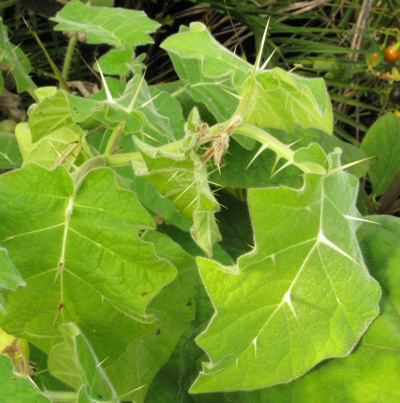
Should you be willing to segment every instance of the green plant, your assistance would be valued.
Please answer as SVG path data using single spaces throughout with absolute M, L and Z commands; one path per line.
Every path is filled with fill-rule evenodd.
M 102 90 L 87 99 L 55 87 L 37 87 L 29 78 L 28 60 L 9 42 L 3 25 L 0 62 L 9 67 L 21 91 L 29 91 L 35 102 L 29 109 L 29 122 L 17 124 L 15 138 L 8 133 L 7 141 L 19 147 L 23 162 L 19 168 L 14 146 L 4 153 L 10 171 L 0 176 L 0 328 L 30 342 L 30 361 L 37 363 L 36 389 L 24 379 L 14 377 L 9 359 L 1 355 L 0 390 L 10 401 L 67 402 L 130 401 L 164 402 L 251 401 L 308 401 L 312 400 L 361 401 L 398 397 L 399 332 L 397 281 L 399 223 L 396 217 L 365 217 L 381 208 L 385 197 L 385 212 L 396 212 L 399 186 L 396 159 L 400 154 L 389 142 L 379 158 L 368 165 L 368 156 L 373 157 L 381 130 L 372 126 L 361 149 L 334 137 L 331 103 L 322 79 L 309 79 L 277 68 L 268 71 L 259 51 L 254 67 L 220 45 L 201 22 L 185 26 L 161 44 L 172 59 L 179 81 L 149 86 L 146 81 L 135 47 L 152 42 L 150 35 L 159 25 L 138 11 L 95 7 L 72 1 L 55 17 L 56 30 L 85 33 L 89 44 L 108 44 L 112 47 L 95 66 L 102 78 Z M 395 142 L 399 118 L 388 113 L 380 122 Z M 358 180 L 369 172 L 372 194 L 358 198 Z M 391 160 L 390 170 L 379 171 Z

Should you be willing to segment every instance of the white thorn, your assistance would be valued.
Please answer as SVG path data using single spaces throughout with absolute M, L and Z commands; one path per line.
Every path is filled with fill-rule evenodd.
M 283 299 L 283 303 L 284 302 L 288 305 L 294 316 L 297 322 L 298 322 L 297 314 L 296 313 L 292 303 L 290 293 L 290 288 L 286 293 Z
M 261 56 L 262 55 L 268 30 L 271 17 L 269 17 L 262 39 L 256 61 L 254 71 L 256 71 L 258 70 L 260 66 Z
M 245 169 L 246 171 L 255 160 L 264 150 L 268 148 L 268 144 L 263 144 L 251 160 Z
M 380 225 L 381 225 L 381 223 L 375 222 L 373 221 L 360 218 L 346 215 L 344 215 L 345 218 L 351 220 L 359 221 L 373 224 Z
M 289 161 L 287 162 L 275 172 L 269 177 L 271 178 L 276 175 L 281 171 L 292 164 L 292 161 Z
M 333 169 L 328 172 L 328 175 L 334 174 L 338 172 L 343 171 L 346 169 L 358 164 L 366 161 L 370 159 L 375 158 L 373 155 L 372 157 L 368 157 L 360 160 L 355 161 L 339 167 Z
M 358 265 L 360 264 L 356 261 L 356 260 L 341 249 L 336 245 L 326 238 L 322 232 L 320 232 L 318 236 L 318 242 L 326 245 L 334 250 L 344 256 L 350 260 L 354 263 Z
M 140 107 L 144 107 L 146 106 L 153 101 L 162 94 L 164 93 L 162 92 L 160 92 L 160 93 L 156 95 L 149 100 L 142 104 Z
M 261 70 L 264 70 L 275 53 L 277 49 L 278 48 L 275 48 L 264 63 L 263 64 L 261 67 Z
M 110 103 L 114 103 L 114 101 L 110 92 L 104 76 L 100 66 L 97 60 L 96 59 L 97 66 L 99 70 L 101 77 L 104 88 L 106 93 L 107 99 Z

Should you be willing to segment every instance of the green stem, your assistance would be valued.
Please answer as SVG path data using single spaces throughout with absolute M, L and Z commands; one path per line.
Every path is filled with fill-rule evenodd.
M 130 161 L 132 160 L 139 161 L 143 161 L 143 159 L 140 153 L 141 152 L 132 152 L 134 153 L 116 154 L 105 156 L 106 165 L 110 167 L 124 166 L 129 165 Z
M 83 163 L 72 175 L 74 182 L 76 191 L 79 187 L 83 177 L 90 171 L 93 169 L 100 167 L 104 167 L 105 165 L 105 158 L 102 156 L 97 156 L 95 157 L 90 159 Z
M 68 44 L 67 51 L 65 56 L 64 63 L 62 70 L 62 75 L 67 82 L 68 78 L 68 77 L 72 59 L 73 54 L 77 40 L 77 36 L 75 33 L 70 39 Z
M 143 161 L 143 158 L 140 152 L 134 152 L 130 153 L 107 155 L 102 156 L 105 158 L 106 165 L 112 167 L 129 165 L 131 160 L 139 161 Z M 175 151 L 179 151 L 182 147 L 184 143 L 183 140 L 185 139 L 181 139 L 169 144 L 164 145 L 158 148 L 161 150 L 172 152 Z
M 243 123 L 236 130 L 236 132 L 245 135 L 254 139 L 261 143 L 261 144 L 266 145 L 272 150 L 279 156 L 289 161 L 292 161 L 294 156 L 294 151 L 267 132 L 255 126 L 249 124 Z
M 295 152 L 288 146 L 281 142 L 270 134 L 263 130 L 255 126 L 248 124 L 242 123 L 236 130 L 236 132 L 247 136 L 256 140 L 262 144 L 261 150 L 269 148 L 277 154 L 278 158 L 283 158 L 289 162 L 285 165 L 290 165 L 290 164 L 295 166 L 305 173 L 316 173 L 320 174 L 325 172 L 325 169 L 321 166 L 315 163 L 303 163 L 295 161 Z
M 181 87 L 177 90 L 172 93 L 171 96 L 175 98 L 176 97 L 180 95 L 186 91 L 187 87 L 186 85 L 185 85 Z
M 241 100 L 236 110 L 233 115 L 233 116 L 237 116 L 238 115 L 244 117 L 246 113 L 249 109 L 249 105 L 250 101 L 252 98 L 252 94 L 254 94 L 255 78 L 253 74 L 249 79 L 243 92 Z
M 78 393 L 74 392 L 55 392 L 48 391 L 44 392 L 41 392 L 46 396 L 53 402 L 62 402 L 66 403 L 67 402 L 71 403 L 73 402 L 77 402 L 78 398 Z
M 104 153 L 104 157 L 109 157 L 107 156 L 113 155 L 112 154 L 116 147 L 119 139 L 123 131 L 125 124 L 124 122 L 120 122 L 113 130 L 113 131 L 106 145 L 106 147 Z

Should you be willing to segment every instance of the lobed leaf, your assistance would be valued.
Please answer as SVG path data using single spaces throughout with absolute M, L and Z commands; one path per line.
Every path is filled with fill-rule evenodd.
M 380 304 L 380 315 L 371 325 L 353 352 L 347 357 L 326 362 L 316 367 L 308 374 L 288 384 L 276 386 L 258 391 L 243 393 L 236 393 L 227 395 L 227 401 L 236 403 L 273 401 L 306 403 L 311 402 L 360 402 L 397 401 L 400 397 L 400 322 L 398 313 L 400 306 L 400 276 L 398 270 L 400 263 L 400 221 L 397 217 L 383 216 L 367 216 L 357 232 L 362 252 L 371 274 L 379 281 L 383 292 Z M 223 401 L 222 396 L 217 401 Z
M 144 57 L 136 57 L 135 53 L 130 45 L 126 44 L 122 49 L 112 49 L 107 53 L 102 56 L 98 61 L 98 63 L 103 74 L 116 75 L 123 77 L 129 74 L 140 74 L 145 67 L 142 61 Z M 98 70 L 98 66 L 95 65 L 96 70 Z
M 186 91 L 198 102 L 202 102 L 210 111 L 219 123 L 237 114 L 243 115 L 244 122 L 261 127 L 271 127 L 283 129 L 289 132 L 298 124 L 304 127 L 316 127 L 331 134 L 333 124 L 332 111 L 326 87 L 322 79 L 309 79 L 278 69 L 269 70 L 257 69 L 225 48 L 212 37 L 206 26 L 200 23 L 192 23 L 189 28 L 182 27 L 180 33 L 170 36 L 162 43 L 162 47 L 167 50 L 182 81 L 187 84 Z
M 139 45 L 143 45 L 153 43 L 152 39 L 148 34 L 156 31 L 160 24 L 150 19 L 141 11 L 118 8 L 108 8 L 85 5 L 77 0 L 70 1 L 52 20 L 58 23 L 54 28 L 57 31 L 66 31 L 86 33 L 88 43 L 95 44 L 106 44 L 111 45 L 117 48 L 123 49 L 125 44 L 127 44 L 134 48 Z
M 81 150 L 81 143 L 83 132 L 78 125 L 74 125 L 61 127 L 39 139 L 36 143 L 32 143 L 32 135 L 28 123 L 19 123 L 16 128 L 16 137 L 18 141 L 19 148 L 23 158 L 23 165 L 30 163 L 35 163 L 49 169 L 55 166 L 56 162 L 62 163 L 68 161 L 67 168 L 70 168 L 75 161 Z
M 331 105 L 324 81 L 320 79 L 309 79 L 277 68 L 270 71 L 258 72 L 252 85 L 251 79 L 247 84 L 251 90 L 248 95 L 246 85 L 240 91 L 243 96 L 249 98 L 241 101 L 246 104 L 245 113 L 243 117 L 245 122 L 261 127 L 269 127 L 282 129 L 288 132 L 292 131 L 297 124 L 305 128 L 314 127 L 322 130 L 328 133 L 332 133 L 333 127 L 333 118 Z
M 134 335 L 142 334 L 157 325 L 145 311 L 148 304 L 161 289 L 175 278 L 175 270 L 170 264 L 156 256 L 152 245 L 141 240 L 138 232 L 154 226 L 154 222 L 138 201 L 134 193 L 116 188 L 113 171 L 109 169 L 94 169 L 76 183 L 62 166 L 52 171 L 30 164 L 22 169 L 5 174 L 0 177 L 0 245 L 8 249 L 10 259 L 19 270 L 27 286 L 10 294 L 7 303 L 7 315 L 1 317 L 2 326 L 10 333 L 29 339 L 45 351 L 49 350 L 60 337 L 55 324 L 74 322 L 82 329 L 93 344 L 100 359 L 108 358 L 110 365 L 123 351 Z M 119 322 L 119 332 L 110 340 L 108 336 L 111 324 Z
M 42 138 L 58 129 L 73 126 L 74 124 L 70 111 L 70 107 L 68 98 L 65 92 L 60 90 L 53 95 L 45 96 L 40 103 L 32 107 L 31 107 L 29 115 L 29 125 L 31 133 L 32 143 L 36 142 Z
M 112 98 L 108 98 L 104 88 L 101 92 L 94 94 L 91 99 L 83 99 L 77 96 L 67 95 L 70 106 L 69 114 L 75 123 L 83 122 L 89 119 L 95 120 L 98 125 L 102 124 L 109 127 L 115 127 L 118 122 L 125 122 L 124 134 L 134 134 L 144 141 L 154 145 L 158 145 L 167 143 L 183 136 L 183 127 L 184 123 L 180 106 L 169 94 L 150 88 L 140 76 L 135 76 L 126 84 L 107 77 L 106 82 Z M 131 136 L 126 136 L 121 140 L 130 141 L 129 148 L 134 147 Z M 130 149 L 123 151 L 132 151 L 134 151 Z
M 231 52 L 216 41 L 202 23 L 191 23 L 190 28 L 182 27 L 180 33 L 168 37 L 161 45 L 168 53 L 172 60 L 176 71 L 186 86 L 185 90 L 195 101 L 202 102 L 218 121 L 225 121 L 232 116 L 239 103 L 235 95 L 238 95 L 237 85 L 243 84 L 251 70 L 251 65 Z
M 192 223 L 191 232 L 195 241 L 207 254 L 211 256 L 213 244 L 221 239 L 215 219 L 215 213 L 219 208 L 218 203 L 210 189 L 208 182 L 208 175 L 206 166 L 198 155 L 191 149 L 184 151 L 170 152 L 157 149 L 139 141 L 135 141 L 145 163 L 131 160 L 133 168 L 136 174 L 147 178 L 159 191 L 161 195 L 169 199 L 183 216 Z
M 348 355 L 378 313 L 380 289 L 376 281 L 370 277 L 364 263 L 355 235 L 358 213 L 355 207 L 358 186 L 356 178 L 341 171 L 324 175 L 306 174 L 304 188 L 298 190 L 282 187 L 273 189 L 250 189 L 248 197 L 255 235 L 255 247 L 252 252 L 239 258 L 237 266 L 227 267 L 211 260 L 198 258 L 199 269 L 204 283 L 215 307 L 215 314 L 206 331 L 195 340 L 207 352 L 210 361 L 203 364 L 203 369 L 191 389 L 192 393 L 220 391 L 249 390 L 288 382 L 302 375 L 324 359 Z M 332 168 L 338 166 L 337 155 L 332 154 L 331 159 Z

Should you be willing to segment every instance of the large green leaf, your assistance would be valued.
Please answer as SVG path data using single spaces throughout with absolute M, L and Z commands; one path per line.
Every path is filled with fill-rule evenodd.
M 22 169 L 5 174 L 0 177 L 0 245 L 8 249 L 10 259 L 18 269 L 27 286 L 8 295 L 7 315 L 1 317 L 2 326 L 9 333 L 26 338 L 48 352 L 60 336 L 56 325 L 68 322 L 76 323 L 95 347 L 97 356 L 101 360 L 107 357 L 109 365 L 122 354 L 127 344 L 136 336 L 148 331 L 156 325 L 145 311 L 147 305 L 161 289 L 175 277 L 176 270 L 167 261 L 157 258 L 152 245 L 141 240 L 138 232 L 154 227 L 154 222 L 138 201 L 135 193 L 116 188 L 114 173 L 109 169 L 94 169 L 75 182 L 62 166 L 52 172 L 31 163 Z M 113 339 L 109 338 L 110 331 L 115 331 L 113 323 L 119 323 L 118 332 L 113 332 Z
M 375 157 L 372 161 L 368 175 L 372 185 L 372 190 L 375 197 L 382 195 L 400 166 L 400 118 L 391 113 L 388 113 L 377 120 L 370 128 L 362 141 L 361 148 L 366 152 L 368 156 Z
M 205 25 L 198 23 L 192 23 L 189 28 L 183 27 L 180 33 L 170 36 L 163 42 L 162 47 L 167 50 L 181 79 L 189 86 L 185 90 L 198 102 L 203 102 L 219 122 L 229 119 L 235 111 L 243 116 L 244 122 L 254 124 L 260 127 L 273 127 L 282 129 L 290 132 L 297 124 L 307 127 L 316 127 L 331 134 L 333 122 L 331 106 L 323 79 L 309 79 L 278 69 L 267 71 L 260 68 L 255 69 L 247 62 L 230 52 L 214 39 Z
M 10 359 L 6 356 L 0 354 L 0 403 L 19 403 L 23 402 L 36 403 L 50 403 L 49 399 L 36 390 L 32 382 L 13 373 L 13 365 Z
M 285 385 L 281 385 L 249 393 L 236 393 L 227 395 L 226 401 L 238 403 L 285 402 L 299 403 L 338 402 L 352 402 L 356 403 L 373 402 L 394 402 L 400 400 L 400 322 L 399 318 L 400 298 L 400 274 L 398 269 L 400 265 L 400 221 L 398 217 L 384 216 L 368 216 L 364 219 L 374 222 L 366 222 L 361 225 L 357 232 L 361 248 L 370 272 L 380 283 L 383 292 L 380 304 L 380 315 L 369 328 L 354 351 L 347 357 L 329 361 L 319 365 L 303 377 Z M 217 401 L 223 401 L 222 395 Z
M 332 170 L 326 175 L 305 174 L 305 185 L 300 191 L 284 187 L 250 190 L 248 196 L 256 243 L 252 252 L 239 258 L 237 266 L 227 267 L 206 258 L 197 258 L 202 278 L 215 307 L 216 313 L 206 331 L 195 340 L 207 352 L 210 361 L 203 364 L 203 369 L 191 389 L 193 393 L 255 389 L 290 381 L 302 375 L 324 359 L 348 355 L 377 314 L 380 291 L 377 282 L 371 278 L 364 264 L 355 234 L 359 214 L 355 207 L 358 183 L 356 178 L 339 170 Z M 331 169 L 338 167 L 338 156 L 330 154 Z
M 31 64 L 28 58 L 19 47 L 15 46 L 8 40 L 7 29 L 3 24 L 2 18 L 0 16 L 0 63 L 5 66 L 9 67 L 16 83 L 18 92 L 23 92 L 28 90 L 32 92 L 37 87 L 29 76 L 31 68 Z
M 124 44 L 128 44 L 133 48 L 139 45 L 143 45 L 154 42 L 148 34 L 156 31 L 160 24 L 148 18 L 144 12 L 119 8 L 108 8 L 88 6 L 76 0 L 68 3 L 52 20 L 58 23 L 54 29 L 58 31 L 67 31 L 85 33 L 88 35 L 87 39 L 88 43 L 97 44 L 107 44 L 112 45 L 118 48 L 124 48 Z

